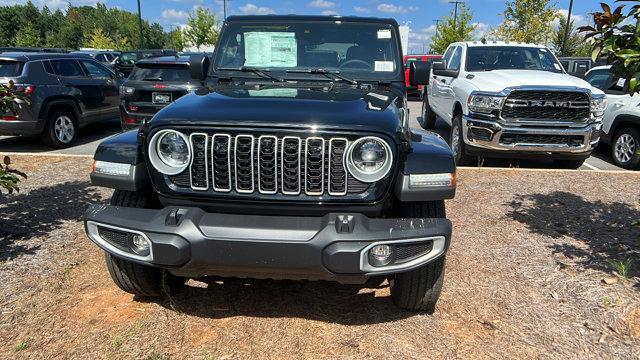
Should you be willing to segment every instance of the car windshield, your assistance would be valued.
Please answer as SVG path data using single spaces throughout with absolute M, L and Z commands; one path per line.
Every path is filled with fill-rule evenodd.
M 23 63 L 18 61 L 8 61 L 0 60 L 0 77 L 14 77 L 19 76 L 22 72 L 22 67 Z
M 468 48 L 466 63 L 466 68 L 468 72 L 480 71 L 503 70 L 535 70 L 562 73 L 563 71 L 562 67 L 548 49 L 533 47 L 501 46 L 472 46 Z
M 321 69 L 332 71 L 338 71 L 345 76 L 354 79 L 366 79 L 377 80 L 398 78 L 402 65 L 395 27 L 389 24 L 334 21 L 281 21 L 277 24 L 267 24 L 263 22 L 231 22 L 225 29 L 219 42 L 220 48 L 216 55 L 215 68 L 236 69 L 247 67 L 271 70 L 283 78 L 301 76 L 298 70 Z M 291 70 L 297 71 L 294 75 Z
M 139 64 L 134 67 L 129 77 L 129 80 L 140 81 L 152 81 L 175 82 L 187 82 L 191 80 L 190 74 L 187 66 L 178 64 L 174 65 L 165 64 L 160 66 L 141 66 Z

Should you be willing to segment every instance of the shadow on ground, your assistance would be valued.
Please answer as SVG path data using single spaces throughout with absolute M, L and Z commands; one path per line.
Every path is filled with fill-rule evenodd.
M 630 269 L 629 276 L 640 277 L 640 227 L 636 223 L 640 218 L 640 210 L 626 203 L 615 202 L 607 203 L 600 201 L 588 201 L 578 195 L 567 192 L 557 191 L 549 194 L 517 195 L 508 205 L 511 209 L 506 215 L 517 221 L 526 225 L 531 232 L 547 236 L 557 240 L 565 235 L 581 242 L 584 246 L 578 246 L 565 242 L 559 242 L 550 246 L 554 253 L 560 253 L 584 267 L 609 272 L 613 270 L 610 260 L 629 260 L 633 263 Z
M 40 245 L 30 246 L 24 244 L 28 239 L 46 235 L 58 228 L 66 221 L 80 219 L 89 203 L 100 201 L 101 197 L 97 189 L 91 188 L 89 182 L 83 181 L 73 181 L 40 188 L 32 190 L 27 193 L 21 193 L 0 198 L 0 261 L 12 259 L 21 254 L 32 254 L 38 249 Z
M 368 283 L 365 290 L 362 285 L 345 285 L 324 281 L 288 281 L 241 279 L 209 279 L 197 282 L 200 287 L 188 286 L 183 290 L 167 299 L 158 302 L 161 306 L 190 315 L 206 318 L 226 318 L 238 316 L 273 318 L 302 318 L 346 325 L 358 325 L 380 323 L 403 319 L 418 314 L 397 308 L 393 303 L 390 296 L 375 297 L 374 289 L 387 287 L 378 283 Z

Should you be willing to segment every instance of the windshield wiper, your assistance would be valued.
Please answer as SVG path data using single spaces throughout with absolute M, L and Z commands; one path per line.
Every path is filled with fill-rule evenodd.
M 268 73 L 271 71 L 268 69 L 262 69 L 251 67 L 244 66 L 236 68 L 230 67 L 221 67 L 216 70 L 231 71 L 250 72 L 255 74 L 263 78 L 268 78 L 278 82 L 284 82 L 285 80 L 274 76 Z
M 314 68 L 312 69 L 294 69 L 286 70 L 287 73 L 297 73 L 318 74 L 323 75 L 332 80 L 335 80 L 331 76 L 349 83 L 353 85 L 358 85 L 358 81 L 340 75 L 340 71 L 336 70 L 332 71 L 320 68 Z
M 143 81 L 162 81 L 164 80 L 160 77 L 151 77 L 147 78 L 144 78 Z

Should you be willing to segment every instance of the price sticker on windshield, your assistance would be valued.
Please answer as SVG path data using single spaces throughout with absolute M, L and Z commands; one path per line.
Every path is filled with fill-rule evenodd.
M 380 39 L 391 39 L 391 31 L 388 29 L 382 29 L 377 31 L 377 38 Z
M 392 61 L 375 61 L 374 66 L 374 71 L 377 72 L 393 72 L 394 70 L 394 62 Z

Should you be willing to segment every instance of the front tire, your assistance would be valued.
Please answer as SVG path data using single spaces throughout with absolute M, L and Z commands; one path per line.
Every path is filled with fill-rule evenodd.
M 618 132 L 614 138 L 612 146 L 612 156 L 616 165 L 625 169 L 637 169 L 640 165 L 640 130 L 636 128 L 624 128 Z
M 461 166 L 470 165 L 468 166 L 477 165 L 477 160 L 474 165 L 474 158 L 466 154 L 466 147 L 464 142 L 462 126 L 462 114 L 458 114 L 453 117 L 449 144 L 454 154 L 454 158 L 456 165 Z
M 444 278 L 445 262 L 445 257 L 443 256 L 419 268 L 407 272 L 396 274 L 390 281 L 391 285 L 390 289 L 392 299 L 395 305 L 401 308 L 414 311 L 426 311 L 432 314 L 434 310 L 441 293 Z M 444 200 L 427 202 L 403 204 L 400 215 L 408 217 L 429 218 L 446 218 Z
M 421 115 L 422 121 L 420 124 L 423 129 L 427 130 L 431 130 L 435 128 L 437 117 L 435 113 L 431 110 L 428 99 L 428 96 L 425 92 L 422 96 L 422 104 Z

